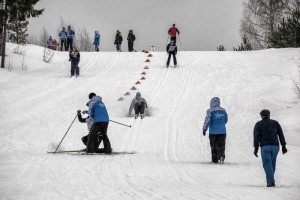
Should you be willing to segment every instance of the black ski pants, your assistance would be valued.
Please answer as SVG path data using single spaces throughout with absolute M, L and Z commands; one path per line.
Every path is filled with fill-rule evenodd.
M 66 51 L 66 40 L 61 40 L 60 45 L 61 43 L 61 51 L 63 51 L 63 46 L 65 51 Z
M 131 52 L 134 50 L 133 47 L 134 42 L 132 41 L 128 41 L 128 51 Z
M 174 65 L 177 65 L 176 55 L 175 52 L 169 52 L 169 54 L 167 62 L 167 65 L 168 67 L 170 63 L 171 55 L 173 55 L 173 59 Z
M 93 125 L 90 132 L 87 144 L 87 151 L 88 153 L 92 153 L 97 152 L 97 149 L 95 149 L 95 143 L 97 142 L 97 138 L 99 134 L 101 135 L 104 147 L 104 151 L 108 153 L 111 153 L 111 145 L 109 139 L 107 135 L 107 130 L 109 122 L 97 122 L 93 124 Z
M 96 142 L 94 142 L 94 149 L 98 149 L 98 148 L 100 145 L 102 141 L 102 135 L 101 137 L 100 133 L 98 133 L 98 137 L 96 138 Z M 87 135 L 81 138 L 81 139 L 85 146 L 86 145 L 87 146 L 89 135 Z
M 140 105 L 136 103 L 134 108 L 136 116 L 137 115 L 140 113 L 140 114 L 144 114 L 145 108 L 145 103 L 143 102 L 142 101 Z
M 225 159 L 225 150 L 226 138 L 226 134 L 209 134 L 210 143 L 211 149 L 212 158 L 212 162 L 217 163 L 221 156 L 222 157 Z
M 170 37 L 170 42 L 172 42 L 173 41 L 176 45 L 176 37 Z
M 66 51 L 68 51 L 69 49 L 69 47 L 71 51 L 72 49 L 73 51 L 73 38 L 68 38 L 67 40 Z
M 70 73 L 71 71 L 71 76 L 74 76 L 76 74 L 78 77 L 79 75 L 80 70 L 78 65 L 79 64 L 79 60 L 77 59 L 71 59 L 71 69 Z

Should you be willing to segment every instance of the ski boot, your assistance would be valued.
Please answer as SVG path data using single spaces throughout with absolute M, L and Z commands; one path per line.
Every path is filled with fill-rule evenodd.
M 136 114 L 135 117 L 136 120 L 138 118 L 138 114 Z

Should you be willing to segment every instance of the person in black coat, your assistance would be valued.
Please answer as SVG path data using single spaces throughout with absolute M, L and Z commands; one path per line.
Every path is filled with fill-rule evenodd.
M 79 67 L 78 65 L 80 61 L 80 54 L 75 45 L 73 45 L 73 49 L 69 52 L 69 61 L 71 61 L 71 77 L 75 75 L 77 76 L 75 77 L 79 76 Z
M 128 34 L 127 41 L 128 39 L 128 51 L 130 52 L 134 51 L 133 47 L 135 39 L 136 39 L 135 35 L 134 35 L 132 30 L 130 30 Z
M 275 181 L 274 177 L 276 166 L 276 160 L 279 150 L 279 140 L 282 147 L 282 152 L 283 154 L 287 153 L 285 138 L 282 129 L 280 125 L 277 121 L 270 119 L 270 110 L 262 110 L 260 113 L 262 120 L 256 123 L 254 130 L 254 155 L 258 158 L 258 153 L 259 145 L 261 148 L 261 154 L 263 165 L 266 175 L 267 183 L 267 187 L 275 187 Z
M 177 47 L 174 41 L 171 41 L 171 43 L 167 45 L 167 46 L 166 50 L 168 54 L 167 67 L 169 67 L 170 59 L 171 59 L 171 55 L 173 55 L 174 66 L 177 67 L 177 62 L 176 57 L 177 51 Z
M 116 46 L 117 51 L 123 51 L 121 49 L 121 45 L 123 40 L 121 32 L 118 30 L 117 30 L 115 38 L 115 42 L 114 43 Z

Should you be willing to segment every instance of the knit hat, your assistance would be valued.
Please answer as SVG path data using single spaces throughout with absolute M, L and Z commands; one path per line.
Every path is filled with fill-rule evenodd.
M 139 92 L 137 92 L 136 95 L 136 97 L 141 97 L 141 93 Z
M 92 92 L 92 93 L 89 94 L 89 99 L 92 99 L 95 95 L 96 97 L 96 94 Z
M 263 118 L 263 115 L 265 117 L 269 117 L 270 115 L 270 111 L 266 109 L 265 109 L 261 111 L 260 114 Z

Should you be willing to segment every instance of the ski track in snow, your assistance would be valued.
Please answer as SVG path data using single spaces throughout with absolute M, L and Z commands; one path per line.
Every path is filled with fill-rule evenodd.
M 164 67 L 167 55 L 163 52 L 154 52 L 150 63 L 145 63 L 148 54 L 118 52 L 82 53 L 81 57 L 79 78 L 68 78 L 70 64 L 66 59 L 67 53 L 57 52 L 52 64 L 45 64 L 38 60 L 39 47 L 30 46 L 28 52 L 36 53 L 28 72 L 19 72 L 15 68 L 11 74 L 0 70 L 0 76 L 6 78 L 0 85 L 0 103 L 5 106 L 1 114 L 0 149 L 0 199 L 102 199 L 106 200 L 134 199 L 138 200 L 147 199 L 169 200 L 174 199 L 264 199 L 299 199 L 300 176 L 296 168 L 299 164 L 299 138 L 291 131 L 300 130 L 299 124 L 285 119 L 288 107 L 293 107 L 296 111 L 288 115 L 296 116 L 299 109 L 292 92 L 287 96 L 287 88 L 292 86 L 289 81 L 289 72 L 282 70 L 282 64 L 291 71 L 296 71 L 300 62 L 299 49 L 290 49 L 250 52 L 179 52 L 177 57 L 179 64 L 178 68 Z M 93 91 L 102 96 L 112 120 L 132 125 L 132 129 L 112 123 L 109 124 L 108 134 L 114 151 L 125 153 L 117 155 L 104 155 L 46 154 L 52 144 L 57 145 L 76 113 L 77 109 L 86 110 L 87 95 Z M 279 155 L 276 176 L 277 188 L 265 188 L 265 179 L 260 158 L 253 157 L 252 139 L 252 128 L 259 119 L 258 112 L 268 105 L 284 128 L 288 143 L 292 140 L 294 145 L 288 145 L 289 152 L 286 156 Z M 225 165 L 210 164 L 210 151 L 208 135 L 202 137 L 202 125 L 210 99 L 215 96 L 221 97 L 221 104 L 227 111 L 229 116 Z M 134 84 L 148 103 L 152 115 L 137 119 L 125 117 L 135 92 L 129 90 Z M 87 134 L 86 125 L 79 123 L 77 119 L 62 144 L 62 149 L 83 149 L 80 138 Z M 143 71 L 147 73 L 139 86 L 133 83 L 140 79 Z M 126 91 L 130 91 L 131 96 L 123 96 Z M 276 84 L 279 91 L 271 91 Z M 116 101 L 120 96 L 124 97 L 124 101 Z M 146 64 L 150 69 L 143 69 Z M 290 124 L 293 129 L 284 124 Z M 9 43 L 8 48 L 14 47 Z

